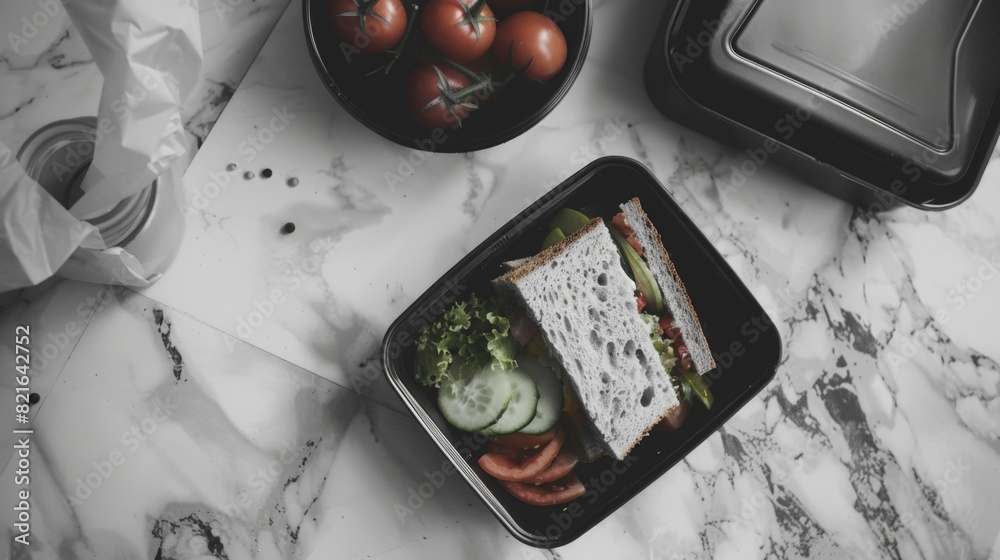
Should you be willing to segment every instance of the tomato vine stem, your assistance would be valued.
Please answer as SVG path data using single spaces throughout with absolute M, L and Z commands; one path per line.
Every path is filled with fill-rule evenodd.
M 485 21 L 497 21 L 496 17 L 486 17 L 482 16 L 482 12 L 487 6 L 486 0 L 475 0 L 472 5 L 467 5 L 464 0 L 455 0 L 462 8 L 465 18 L 455 24 L 456 26 L 471 25 L 475 33 L 477 41 L 481 40 L 481 23 Z
M 372 17 L 386 26 L 390 27 L 390 22 L 374 11 L 374 7 L 382 0 L 353 0 L 357 9 L 354 11 L 337 14 L 338 17 L 358 17 L 359 19 L 361 30 L 365 37 L 369 37 L 366 19 Z
M 402 39 L 398 45 L 386 52 L 392 55 L 392 59 L 384 65 L 366 74 L 370 76 L 384 70 L 384 74 L 388 75 L 395 63 L 401 58 L 402 54 L 408 43 L 411 36 L 412 30 L 415 24 L 420 6 L 410 3 L 413 11 L 409 16 L 406 29 Z

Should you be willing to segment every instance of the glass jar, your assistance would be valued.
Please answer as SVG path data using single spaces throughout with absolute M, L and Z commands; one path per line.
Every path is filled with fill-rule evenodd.
M 174 260 L 181 244 L 185 222 L 177 202 L 182 173 L 173 166 L 168 166 L 165 172 L 144 189 L 122 200 L 113 208 L 104 214 L 85 220 L 97 228 L 108 248 L 119 247 L 135 257 L 142 265 L 147 281 L 156 281 Z M 68 209 L 84 194 L 80 187 L 92 161 L 97 138 L 97 119 L 93 117 L 82 117 L 54 122 L 36 131 L 24 144 L 16 157 L 30 177 L 40 184 L 47 192 Z

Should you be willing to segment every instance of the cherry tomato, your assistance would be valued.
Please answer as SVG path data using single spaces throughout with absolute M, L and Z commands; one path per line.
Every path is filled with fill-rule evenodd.
M 448 65 L 427 63 L 419 66 L 414 70 L 407 84 L 406 91 L 407 106 L 412 117 L 423 126 L 429 129 L 450 128 L 469 116 L 476 106 L 474 95 L 468 95 L 460 99 L 454 94 L 470 86 L 470 79 L 457 70 Z
M 505 490 L 516 498 L 531 505 L 544 506 L 563 504 L 585 495 L 586 489 L 576 475 L 570 475 L 557 481 L 544 484 L 535 484 L 504 481 L 499 481 Z
M 484 56 L 493 44 L 497 29 L 496 20 L 491 9 L 485 0 L 429 0 L 421 12 L 421 29 L 429 45 L 440 54 L 461 64 L 468 64 Z
M 548 444 L 536 453 L 520 458 L 517 454 L 519 450 L 498 448 L 495 443 L 491 447 L 491 452 L 484 454 L 478 461 L 480 467 L 489 474 L 500 480 L 517 481 L 525 481 L 540 474 L 553 463 L 566 438 L 566 431 L 558 426 L 554 437 Z
M 546 81 L 557 75 L 566 64 L 568 49 L 565 37 L 557 25 L 547 17 L 536 12 L 522 11 L 507 17 L 500 23 L 492 49 L 492 55 L 498 64 L 523 72 L 524 77 L 539 81 Z
M 536 449 L 548 444 L 554 437 L 556 429 L 554 427 L 543 434 L 533 435 L 518 433 L 494 437 L 493 441 L 498 444 L 507 447 L 521 449 Z
M 383 53 L 395 47 L 401 40 L 407 27 L 407 14 L 401 0 L 332 0 L 329 6 L 329 21 L 340 38 L 365 53 Z

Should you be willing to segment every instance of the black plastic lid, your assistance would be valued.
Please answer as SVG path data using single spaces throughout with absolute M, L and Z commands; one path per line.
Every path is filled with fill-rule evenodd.
M 831 166 L 853 181 L 891 193 L 906 203 L 927 208 L 941 208 L 957 204 L 972 194 L 988 162 L 1000 128 L 1000 3 L 977 0 L 837 0 L 681 0 L 674 11 L 665 44 L 668 67 L 681 89 L 699 105 L 823 165 Z

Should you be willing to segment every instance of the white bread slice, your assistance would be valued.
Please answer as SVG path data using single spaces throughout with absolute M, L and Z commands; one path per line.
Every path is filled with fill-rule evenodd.
M 651 273 L 659 286 L 667 309 L 674 317 L 675 325 L 679 328 L 698 373 L 704 374 L 715 368 L 716 364 L 689 296 L 662 242 L 661 236 L 642 208 L 637 197 L 619 206 L 624 212 L 627 223 L 634 231 L 642 246 L 645 258 Z
M 647 327 L 637 311 L 634 284 L 620 265 L 619 251 L 603 221 L 599 217 L 577 232 L 526 261 L 519 267 L 494 280 L 497 290 L 514 292 L 530 316 L 539 326 L 552 357 L 561 364 L 572 387 L 610 455 L 622 460 L 639 441 L 673 407 L 679 405 L 675 392 L 652 344 Z

